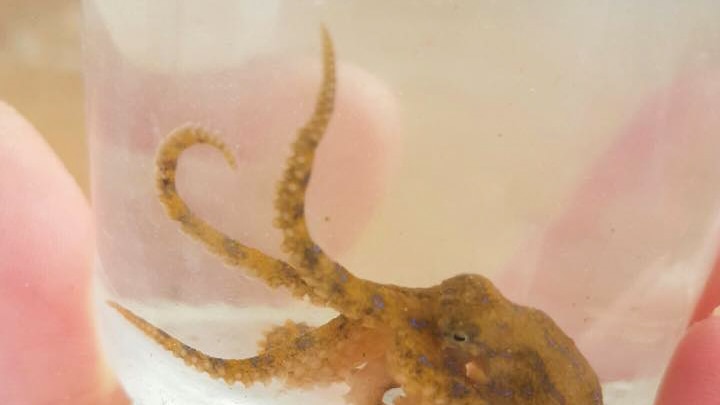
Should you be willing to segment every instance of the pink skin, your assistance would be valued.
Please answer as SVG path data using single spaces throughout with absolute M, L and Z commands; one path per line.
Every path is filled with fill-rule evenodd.
M 676 349 L 674 356 L 667 371 L 657 399 L 656 405 L 703 404 L 717 404 L 720 399 L 720 316 L 714 316 L 692 325 Z
M 682 340 L 677 347 L 667 371 L 656 401 L 656 405 L 695 404 L 716 404 L 720 396 L 720 255 L 718 255 L 713 271 L 698 304 L 690 326 Z M 712 317 L 712 311 L 717 308 L 716 315 Z
M 128 402 L 118 384 L 103 362 L 94 331 L 91 307 L 91 260 L 94 249 L 89 208 L 78 187 L 35 129 L 7 105 L 0 103 L 0 238 L 0 323 L 3 327 L 0 337 L 0 404 L 124 404 Z M 720 317 L 707 317 L 720 302 L 720 257 L 695 313 L 692 325 L 678 347 L 665 376 L 656 405 L 689 404 L 717 404 L 720 396 Z M 372 179 L 387 173 L 370 173 Z
M 0 102 L 0 229 L 0 324 L 4 325 L 0 338 L 0 404 L 102 404 L 125 403 L 124 395 L 102 362 L 94 331 L 90 306 L 91 264 L 93 245 L 89 207 L 80 190 L 59 160 L 33 127 L 8 106 Z

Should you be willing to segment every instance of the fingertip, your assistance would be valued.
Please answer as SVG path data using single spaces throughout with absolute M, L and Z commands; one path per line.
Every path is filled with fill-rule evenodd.
M 707 280 L 704 290 L 699 299 L 690 323 L 707 318 L 715 309 L 715 315 L 718 316 L 718 308 L 720 308 L 720 253 L 716 258 L 714 266 Z
M 7 326 L 0 335 L 0 379 L 3 383 L 0 392 L 0 404 L 66 403 L 85 404 L 122 404 L 122 392 L 101 361 L 90 310 L 91 264 L 93 253 L 90 213 L 82 192 L 60 161 L 37 131 L 10 106 L 0 101 L 0 325 Z
M 0 301 L 16 295 L 18 287 L 38 288 L 41 295 L 62 297 L 61 293 L 72 293 L 79 283 L 86 283 L 89 278 L 92 237 L 88 205 L 79 187 L 49 146 L 30 123 L 9 105 L 0 101 L 0 258 L 0 277 L 4 282 L 0 284 L 0 289 L 8 289 L 10 294 L 0 295 Z
M 677 405 L 681 404 L 712 405 L 717 404 L 720 397 L 720 316 L 716 315 L 696 323 L 690 327 L 678 346 L 667 369 L 656 400 L 656 405 Z

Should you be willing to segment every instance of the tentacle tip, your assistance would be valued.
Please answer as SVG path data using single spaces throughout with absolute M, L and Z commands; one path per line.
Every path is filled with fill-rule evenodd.
M 225 150 L 224 153 L 225 159 L 231 169 L 236 170 L 238 169 L 237 161 L 233 155 L 227 150 Z
M 124 307 L 120 304 L 112 300 L 107 300 L 105 301 L 108 306 L 112 308 L 116 311 L 122 316 L 127 318 L 129 314 L 130 315 L 134 315 L 128 309 Z
M 323 45 L 327 53 L 328 52 L 332 52 L 332 38 L 326 24 L 321 22 L 320 27 L 321 32 L 321 36 L 323 43 Z

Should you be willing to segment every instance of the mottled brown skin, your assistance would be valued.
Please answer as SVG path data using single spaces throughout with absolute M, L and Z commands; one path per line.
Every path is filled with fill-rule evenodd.
M 190 365 L 228 383 L 240 382 L 247 386 L 274 378 L 282 380 L 290 387 L 304 388 L 343 380 L 351 387 L 346 400 L 354 405 L 379 405 L 387 389 L 401 387 L 405 395 L 395 400 L 395 405 L 426 404 L 465 405 L 602 404 L 602 395 L 597 376 L 575 345 L 548 316 L 538 310 L 517 305 L 504 298 L 488 279 L 479 275 L 459 274 L 432 288 L 414 289 L 376 283 L 358 278 L 326 254 L 312 239 L 306 224 L 304 204 L 306 190 L 310 181 L 315 151 L 325 132 L 333 111 L 336 81 L 334 52 L 329 34 L 323 29 L 323 54 L 324 76 L 314 112 L 305 126 L 300 129 L 277 192 L 275 225 L 284 233 L 283 247 L 289 258 L 288 263 L 272 258 L 231 238 L 195 216 L 178 194 L 175 185 L 177 162 L 184 150 L 196 144 L 207 144 L 223 152 L 228 163 L 234 167 L 234 160 L 225 145 L 201 128 L 183 127 L 173 132 L 160 148 L 157 161 L 159 198 L 169 217 L 178 222 L 184 232 L 198 241 L 229 265 L 242 268 L 274 287 L 286 286 L 296 297 L 305 297 L 315 304 L 333 308 L 341 314 L 322 326 L 315 327 L 289 322 L 268 332 L 258 355 L 251 358 L 232 360 L 211 357 L 191 348 L 114 302 L 109 303 L 147 335 Z

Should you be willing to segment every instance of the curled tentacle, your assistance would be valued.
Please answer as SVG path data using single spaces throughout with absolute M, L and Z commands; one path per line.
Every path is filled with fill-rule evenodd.
M 179 222 L 184 233 L 199 241 L 212 253 L 220 257 L 228 265 L 247 268 L 254 275 L 262 279 L 272 287 L 284 286 L 290 289 L 295 296 L 301 297 L 307 295 L 314 301 L 318 299 L 299 277 L 296 271 L 288 264 L 268 256 L 256 249 L 246 246 L 215 228 L 194 214 L 179 194 L 176 185 L 176 172 L 179 158 L 186 149 L 198 144 L 205 144 L 213 147 L 222 152 L 230 167 L 236 168 L 235 160 L 226 145 L 202 128 L 190 126 L 184 126 L 173 131 L 161 146 L 157 158 L 157 175 L 156 179 L 159 199 L 170 218 Z

